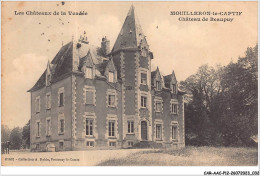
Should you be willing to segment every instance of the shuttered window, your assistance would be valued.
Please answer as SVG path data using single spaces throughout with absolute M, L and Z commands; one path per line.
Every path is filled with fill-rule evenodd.
M 94 104 L 94 92 L 90 90 L 86 90 L 86 104 Z

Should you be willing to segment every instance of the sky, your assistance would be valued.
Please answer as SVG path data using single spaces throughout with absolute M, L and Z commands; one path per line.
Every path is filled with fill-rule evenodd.
M 107 36 L 110 42 L 112 48 L 130 7 L 133 4 L 135 8 L 135 12 L 140 22 L 143 31 L 146 36 L 150 49 L 153 53 L 152 68 L 154 69 L 158 66 L 163 75 L 171 74 L 173 69 L 179 82 L 184 80 L 189 76 L 197 72 L 198 67 L 204 64 L 208 64 L 214 66 L 218 64 L 223 65 L 227 65 L 231 60 L 235 62 L 240 55 L 242 58 L 247 47 L 252 47 L 256 45 L 258 37 L 257 22 L 257 2 L 66 2 L 63 6 L 61 2 L 2 2 L 2 55 L 1 59 L 2 69 L 2 124 L 6 125 L 11 128 L 18 126 L 22 127 L 27 123 L 30 118 L 30 95 L 27 91 L 34 85 L 46 68 L 48 60 L 52 60 L 63 44 L 70 42 L 72 37 L 77 38 L 85 31 L 89 41 L 93 45 L 100 46 L 102 37 Z M 190 11 L 231 12 L 242 12 L 242 16 L 215 16 L 221 18 L 234 18 L 232 22 L 192 21 L 178 21 L 179 16 L 170 15 L 170 11 Z M 67 12 L 66 15 L 15 15 L 15 13 L 30 11 Z M 75 11 L 73 12 L 85 11 L 89 15 L 74 16 L 68 15 L 68 11 Z

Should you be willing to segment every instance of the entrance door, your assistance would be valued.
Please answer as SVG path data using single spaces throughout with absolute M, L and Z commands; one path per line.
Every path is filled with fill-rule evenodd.
M 141 139 L 143 140 L 147 140 L 147 122 L 146 121 L 142 121 L 141 124 Z

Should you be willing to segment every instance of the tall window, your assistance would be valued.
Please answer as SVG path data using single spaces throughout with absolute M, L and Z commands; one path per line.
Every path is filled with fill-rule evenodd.
M 172 128 L 172 138 L 173 140 L 177 140 L 177 125 L 173 125 Z
M 60 119 L 60 133 L 63 134 L 64 132 L 64 128 L 65 124 L 64 123 L 64 119 Z
M 141 73 L 141 84 L 147 85 L 147 74 L 145 73 Z
M 86 146 L 90 147 L 94 147 L 94 141 L 87 141 L 86 144 Z
M 114 82 L 114 72 L 109 72 L 108 79 L 109 82 Z
M 147 106 L 147 97 L 143 96 L 141 96 L 141 106 L 142 108 L 146 108 Z
M 51 126 L 50 122 L 51 123 L 50 119 L 49 118 L 46 122 L 46 135 L 49 136 L 50 136 Z
M 64 106 L 64 93 L 62 91 L 59 95 L 59 106 Z
M 157 90 L 161 90 L 161 82 L 160 81 L 156 81 L 156 88 Z
M 39 137 L 40 137 L 40 122 L 37 122 L 37 131 L 36 136 Z
M 157 100 L 155 105 L 156 105 L 155 109 L 156 107 L 156 112 L 161 112 L 162 110 L 162 102 L 158 101 Z
M 157 140 L 161 140 L 162 138 L 162 131 L 161 124 L 156 124 L 156 138 Z
M 108 134 L 109 132 L 109 137 L 114 137 L 115 135 L 115 121 L 109 121 L 109 129 Z
M 172 84 L 172 91 L 175 95 L 177 93 L 177 89 L 176 84 Z
M 90 90 L 86 90 L 86 104 L 94 104 L 94 91 Z
M 134 133 L 134 121 L 128 121 L 128 133 Z
M 109 142 L 109 146 L 114 147 L 116 146 L 116 142 Z
M 63 149 L 64 147 L 64 142 L 59 142 L 59 149 Z
M 115 95 L 108 95 L 108 105 L 114 107 L 115 105 Z
M 177 104 L 172 103 L 171 106 L 171 113 L 173 114 L 177 114 Z
M 46 109 L 50 109 L 51 107 L 51 95 L 50 94 L 46 94 Z
M 86 119 L 86 135 L 88 136 L 92 136 L 93 134 L 93 119 Z
M 40 97 L 38 97 L 37 96 L 36 101 L 35 107 L 36 113 L 40 112 Z
M 93 68 L 90 67 L 86 67 L 86 78 L 93 79 Z

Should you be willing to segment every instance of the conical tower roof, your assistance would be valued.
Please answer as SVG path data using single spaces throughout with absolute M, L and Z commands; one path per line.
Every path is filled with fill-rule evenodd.
M 133 5 L 132 4 L 128 13 L 124 23 L 119 34 L 112 50 L 112 53 L 116 51 L 121 49 L 125 49 L 138 48 L 142 42 L 146 44 L 147 44 L 146 41 L 145 36 L 142 31 L 141 26 L 135 13 L 135 10 Z

